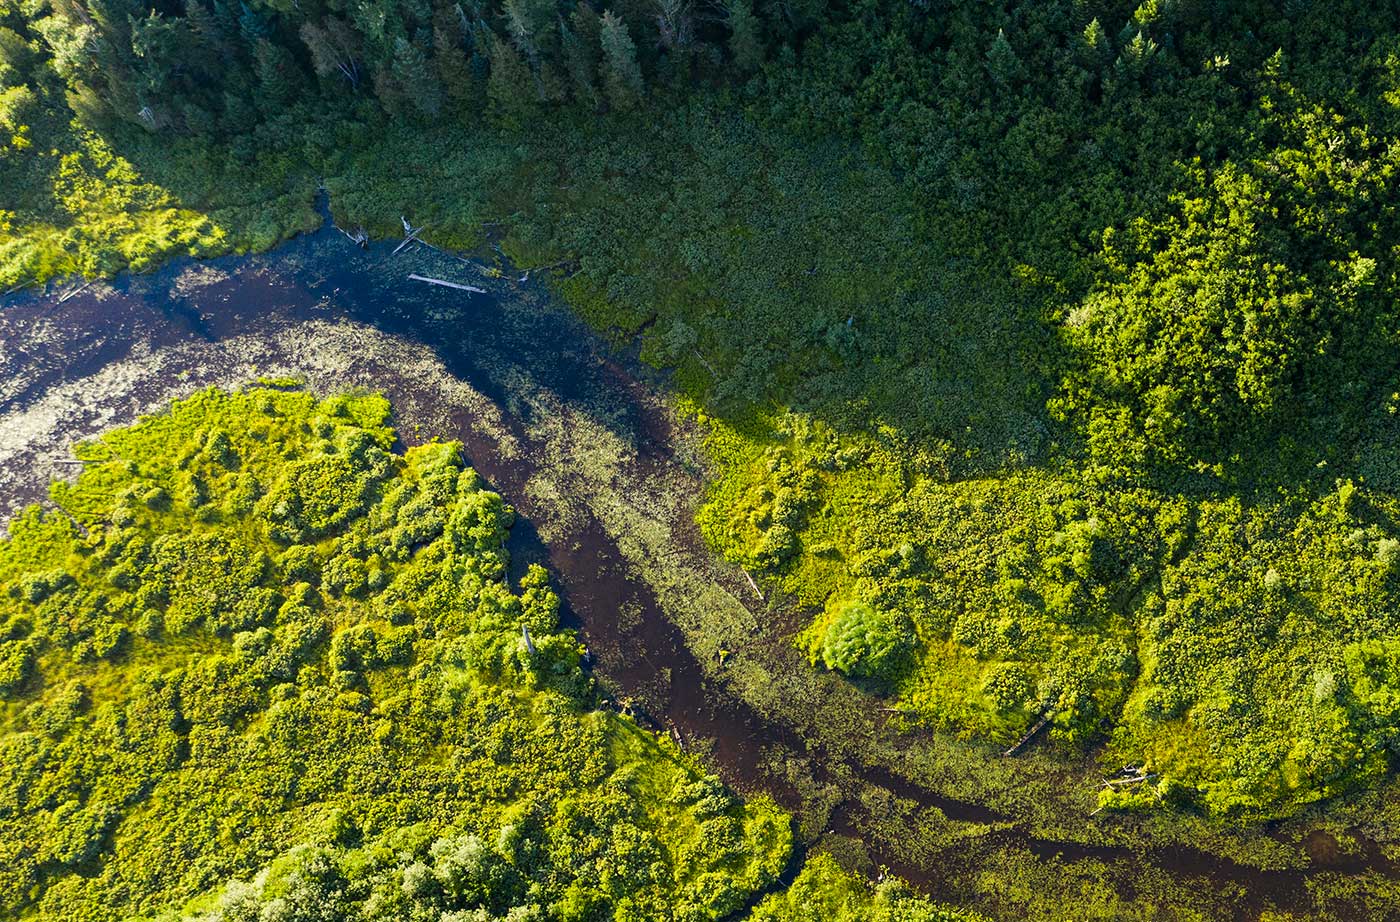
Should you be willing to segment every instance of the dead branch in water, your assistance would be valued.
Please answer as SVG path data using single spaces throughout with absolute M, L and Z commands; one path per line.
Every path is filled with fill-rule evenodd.
M 93 284 L 91 280 L 78 287 L 71 289 L 59 298 L 57 303 L 61 304 L 85 290 Z
M 548 271 L 550 270 L 575 264 L 577 260 L 573 258 L 568 258 L 551 264 L 540 266 L 531 267 L 525 270 L 523 274 L 518 281 L 522 283 L 528 281 L 532 273 Z
M 487 293 L 485 289 L 478 287 L 419 275 L 415 273 L 408 276 L 409 279 L 435 285 L 447 287 L 474 293 Z
M 368 236 L 362 227 L 357 229 L 354 235 L 335 224 L 336 229 L 338 230 L 354 243 L 363 248 L 367 246 L 368 240 Z
M 415 229 L 410 224 L 405 217 L 401 217 L 406 237 L 403 240 L 390 255 L 393 256 L 397 254 L 412 242 L 423 242 L 417 236 L 425 229 L 426 225 L 421 226 Z
M 764 595 L 755 581 L 746 569 L 742 568 L 741 569 L 754 592 L 761 602 L 766 602 Z
M 1050 722 L 1054 713 L 1052 709 L 1047 709 L 1042 714 L 1039 719 L 1018 742 L 1003 753 L 1003 757 L 1012 757 L 1016 755 L 1029 744 L 1042 729 Z

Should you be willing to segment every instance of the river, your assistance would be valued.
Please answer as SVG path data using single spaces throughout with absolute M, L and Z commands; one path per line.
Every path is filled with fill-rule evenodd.
M 798 815 L 804 837 L 873 872 L 887 866 L 917 884 L 996 911 L 1048 918 L 1018 908 L 1015 892 L 1064 886 L 1093 887 L 1081 918 L 1257 918 L 1265 909 L 1320 910 L 1326 904 L 1377 919 L 1389 911 L 1363 894 L 1397 879 L 1397 867 L 1355 821 L 1365 804 L 1342 818 L 1313 817 L 1263 830 L 1219 832 L 1198 820 L 1114 820 L 1089 824 L 1080 805 L 1093 799 L 1082 787 L 1088 769 L 1043 752 L 1010 767 L 989 757 L 986 747 L 934 738 L 889 740 L 873 703 L 841 681 L 807 670 L 785 640 L 795 620 L 761 603 L 740 573 L 717 564 L 701 545 L 690 518 L 704 482 L 695 433 L 667 407 L 664 379 L 592 333 L 550 297 L 546 286 L 484 252 L 470 259 L 414 245 L 395 255 L 388 243 L 359 248 L 329 228 L 262 255 L 176 263 L 154 273 L 95 284 L 73 295 L 22 293 L 0 300 L 0 518 L 44 497 L 49 478 L 73 476 L 68 444 L 130 422 L 202 387 L 233 388 L 260 377 L 301 377 L 314 392 L 367 388 L 388 395 L 403 442 L 458 438 L 475 466 L 521 514 L 510 539 L 515 569 L 539 560 L 554 573 L 570 620 L 583 634 L 608 701 L 697 751 L 743 792 L 769 792 Z M 415 281 L 412 274 L 480 288 L 478 293 Z M 1331 903 L 1327 893 L 1358 889 L 1361 901 Z M 1162 901 L 1182 900 L 1202 915 L 1176 915 Z M 1062 894 L 1046 894 L 1048 906 L 1076 905 Z

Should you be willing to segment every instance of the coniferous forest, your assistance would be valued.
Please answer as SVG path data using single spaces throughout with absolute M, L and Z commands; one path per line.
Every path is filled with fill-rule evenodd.
M 658 401 L 679 433 L 665 462 L 694 474 L 683 526 L 748 612 L 730 617 L 699 597 L 658 604 L 716 695 L 737 701 L 801 745 L 762 752 L 739 772 L 721 734 L 697 747 L 629 701 L 647 696 L 591 657 L 547 567 L 511 563 L 512 502 L 472 468 L 472 432 L 404 432 L 386 397 L 358 380 L 327 394 L 269 378 L 106 419 L 41 503 L 11 516 L 0 567 L 0 914 L 15 919 L 383 920 L 1390 919 L 1400 904 L 1400 3 L 1349 0 L 849 0 L 0 0 L 0 306 L 88 297 L 100 332 L 103 281 L 263 252 L 318 231 L 356 248 L 426 247 L 549 293 Z M 680 585 L 649 534 L 612 533 L 639 584 Z M 537 457 L 529 498 L 549 497 L 552 468 L 604 461 Z M 69 356 L 18 351 L 17 367 L 63 367 Z M 0 388 L 0 415 L 44 397 Z

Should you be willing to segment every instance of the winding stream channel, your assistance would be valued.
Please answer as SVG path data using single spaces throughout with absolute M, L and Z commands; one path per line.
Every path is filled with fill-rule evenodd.
M 469 460 L 521 513 L 511 537 L 514 567 L 540 560 L 554 572 L 569 614 L 593 653 L 596 673 L 611 702 L 700 752 L 740 791 L 767 791 L 798 815 L 804 840 L 823 842 L 873 871 L 885 866 L 918 884 L 1002 911 L 1015 904 L 978 880 L 984 866 L 1053 887 L 1092 879 L 1113 898 L 1084 918 L 1257 918 L 1266 909 L 1341 911 L 1326 893 L 1396 878 L 1400 871 L 1363 823 L 1367 801 L 1323 829 L 1314 816 L 1256 831 L 1217 831 L 1203 821 L 1087 820 L 1086 769 L 1044 752 L 998 762 L 976 744 L 898 738 L 884 729 L 875 703 L 847 685 L 805 668 L 790 647 L 793 614 L 761 603 L 741 575 L 718 564 L 701 545 L 691 519 L 704 480 L 695 434 L 668 410 L 663 380 L 591 333 L 550 298 L 545 286 L 490 258 L 468 259 L 417 246 L 392 256 L 388 244 L 359 249 L 329 228 L 263 255 L 174 264 L 156 273 L 96 284 L 63 301 L 56 293 L 14 295 L 0 301 L 0 519 L 45 496 L 48 479 L 73 476 L 69 444 L 131 421 L 201 387 L 236 387 L 258 377 L 298 376 L 319 393 L 356 387 L 383 391 L 393 403 L 401 437 L 407 444 L 437 438 L 462 440 Z M 1165 899 L 1182 900 L 1206 914 L 1183 916 L 1161 910 Z M 475 286 L 479 293 L 409 280 L 410 273 Z

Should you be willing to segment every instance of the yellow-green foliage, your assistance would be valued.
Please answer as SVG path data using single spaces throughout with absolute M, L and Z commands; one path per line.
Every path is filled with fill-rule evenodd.
M 733 560 L 774 574 L 803 601 L 826 609 L 799 638 L 816 662 L 859 676 L 846 659 L 848 622 L 911 626 L 917 643 L 909 657 L 890 660 L 878 686 L 895 691 L 911 720 L 1011 743 L 1042 714 L 1051 714 L 1050 736 L 1069 743 L 1109 738 L 1106 762 L 1142 766 L 1148 780 L 1104 791 L 1104 805 L 1124 809 L 1191 803 L 1213 814 L 1245 817 L 1282 813 L 1373 780 L 1388 770 L 1385 751 L 1400 731 L 1400 669 L 1392 640 L 1400 626 L 1400 511 L 1389 467 L 1371 458 L 1376 486 L 1338 479 L 1329 491 L 1309 487 L 1257 496 L 1250 503 L 1217 494 L 1104 484 L 1075 469 L 1022 471 L 956 480 L 878 438 L 842 437 L 796 413 L 772 417 L 766 438 L 714 423 L 710 445 L 722 466 L 699 518 L 707 536 Z
M 283 918 L 387 919 L 506 916 L 515 919 L 720 919 L 775 881 L 793 847 L 789 819 L 763 798 L 745 804 L 672 746 L 613 713 L 594 710 L 577 639 L 558 625 L 559 602 L 541 568 L 531 567 L 514 591 L 505 579 L 511 509 L 462 463 L 459 444 L 431 444 L 393 455 L 388 402 L 373 394 L 316 399 L 302 392 L 257 387 L 239 393 L 203 392 L 135 425 L 75 448 L 87 464 L 77 483 L 53 485 L 54 510 L 30 509 L 15 521 L 0 557 L 0 915 L 37 919 L 86 920 L 194 916 L 206 921 Z
M 872 887 L 868 882 L 845 871 L 830 856 L 819 854 L 811 857 L 789 888 L 764 900 L 750 917 L 753 922 L 976 922 L 983 917 L 970 912 L 939 906 L 915 894 L 902 881 L 891 879 Z
M 199 2 L 141 17 L 85 17 L 63 5 L 31 14 L 3 7 L 0 177 L 7 241 L 0 279 L 100 270 L 191 247 L 265 245 L 308 222 L 309 177 L 323 178 L 337 219 L 390 235 L 406 214 L 445 244 L 478 243 L 489 225 L 505 253 L 568 273 L 560 288 L 591 324 L 643 338 L 642 352 L 712 417 L 720 476 L 701 519 L 706 533 L 732 560 L 773 575 L 821 614 L 799 640 L 816 659 L 899 694 L 916 721 L 1009 742 L 1046 713 L 1058 742 L 1111 741 L 1110 758 L 1141 762 L 1151 783 L 1108 799 L 1116 807 L 1191 800 L 1214 812 L 1278 813 L 1373 777 L 1395 744 L 1386 638 L 1396 593 L 1355 561 L 1396 555 L 1386 516 L 1333 518 L 1323 508 L 1337 476 L 1354 478 L 1363 508 L 1386 509 L 1397 494 L 1394 427 L 1376 413 L 1396 410 L 1400 163 L 1396 11 L 1389 4 L 1273 2 L 1086 4 L 1077 0 L 931 4 L 865 0 L 804 10 L 757 3 L 763 36 L 791 36 L 753 78 L 754 34 L 723 49 L 667 17 L 624 17 L 648 93 L 599 94 L 597 20 L 584 10 L 562 30 L 491 2 L 471 13 L 437 0 L 408 17 L 388 4 L 348 21 L 311 6 L 253 3 L 236 24 Z M 303 473 L 334 499 L 297 507 L 299 486 L 272 504 L 280 539 L 314 543 L 362 498 L 344 493 L 333 463 Z M 387 572 L 346 560 L 327 562 L 327 585 L 353 598 Z M 71 126 L 75 113 L 147 176 L 143 184 Z M 737 59 L 739 87 L 683 92 L 686 84 L 713 86 Z M 610 53 L 611 74 L 632 73 L 629 53 Z M 696 42 L 682 68 L 672 42 L 687 34 Z M 0 675 L 30 670 L 19 656 Z
M 181 207 L 168 191 L 143 180 L 131 163 L 114 153 L 99 137 L 85 131 L 73 134 L 74 149 L 58 158 L 51 176 L 54 210 L 48 218 L 11 215 L 0 227 L 0 286 L 42 282 L 51 278 L 75 275 L 92 277 L 108 275 L 127 267 L 140 271 L 174 255 L 212 256 L 233 249 L 228 234 L 203 214 Z

